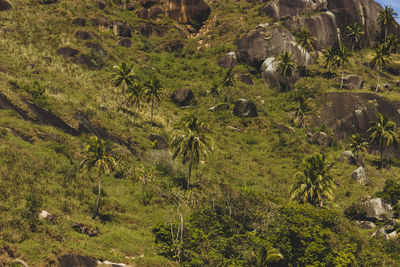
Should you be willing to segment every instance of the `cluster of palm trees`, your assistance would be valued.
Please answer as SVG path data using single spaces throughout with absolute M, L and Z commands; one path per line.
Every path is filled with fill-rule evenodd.
M 124 104 L 131 106 L 133 106 L 134 110 L 133 115 L 133 123 L 134 123 L 141 106 L 142 102 L 147 102 L 151 104 L 151 119 L 150 121 L 152 126 L 154 125 L 154 121 L 153 117 L 155 105 L 163 99 L 164 95 L 164 91 L 160 81 L 155 75 L 151 75 L 149 79 L 145 81 L 140 81 L 134 72 L 133 67 L 129 65 L 125 62 L 122 62 L 121 65 L 117 65 L 113 66 L 114 72 L 112 81 L 114 86 L 121 87 L 121 101 L 118 110 L 121 110 Z
M 323 206 L 324 199 L 332 199 L 332 192 L 335 186 L 333 177 L 328 174 L 333 166 L 333 164 L 327 162 L 324 155 L 318 154 L 306 160 L 303 172 L 296 175 L 299 180 L 291 186 L 291 199 L 303 203 L 309 203 L 315 205 Z M 360 159 L 360 153 L 362 154 L 366 153 L 371 143 L 372 144 L 377 144 L 380 152 L 380 168 L 383 168 L 383 154 L 385 148 L 398 143 L 400 130 L 394 121 L 388 119 L 378 112 L 376 115 L 376 121 L 371 122 L 371 126 L 368 131 L 370 135 L 369 142 L 366 140 L 359 134 L 352 135 L 349 139 L 349 143 L 348 147 L 353 151 L 357 159 Z

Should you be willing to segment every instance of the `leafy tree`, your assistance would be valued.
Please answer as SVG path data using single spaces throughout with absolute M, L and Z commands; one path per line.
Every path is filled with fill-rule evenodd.
M 400 40 L 393 34 L 389 34 L 385 43 L 385 45 L 391 54 L 392 53 L 397 53 L 397 55 L 400 51 Z
M 110 155 L 109 144 L 108 142 L 102 140 L 95 136 L 90 138 L 90 139 L 88 144 L 85 149 L 85 153 L 86 155 L 84 160 L 82 161 L 80 166 L 85 169 L 84 173 L 86 174 L 88 171 L 95 167 L 97 168 L 98 176 L 98 194 L 96 202 L 95 211 L 93 218 L 97 218 L 99 214 L 99 209 L 101 193 L 101 181 L 102 173 L 109 173 L 114 166 L 116 166 L 116 162 L 114 158 Z
M 326 163 L 324 155 L 315 155 L 307 160 L 303 172 L 297 174 L 298 179 L 297 183 L 293 184 L 291 188 L 291 199 L 299 201 L 301 203 L 308 203 L 316 205 L 323 206 L 323 199 L 325 198 L 332 199 L 332 191 L 334 187 L 334 182 L 333 178 L 329 174 L 333 164 Z
M 352 135 L 349 139 L 349 144 L 348 146 L 356 156 L 358 159 L 360 151 L 362 154 L 366 153 L 368 148 L 369 148 L 369 144 L 359 133 L 354 135 Z
M 151 124 L 153 127 L 153 119 L 154 105 L 159 102 L 161 101 L 164 96 L 164 92 L 161 84 L 159 79 L 157 77 L 153 76 L 150 80 L 146 82 L 145 86 L 147 90 L 146 93 L 148 103 L 149 102 L 151 102 Z
M 341 89 L 342 89 L 344 80 L 344 71 L 345 65 L 348 61 L 351 55 L 346 46 L 340 45 L 336 52 L 337 56 L 337 61 L 338 65 L 342 67 L 341 83 L 340 88 Z
M 314 49 L 313 43 L 316 41 L 316 37 L 310 35 L 310 31 L 308 29 L 302 28 L 296 36 L 296 40 L 299 45 L 308 51 L 313 51 Z
M 135 120 L 140 109 L 140 104 L 144 97 L 144 89 L 143 85 L 138 82 L 137 82 L 132 85 L 133 86 L 128 87 L 127 93 L 127 97 L 126 102 L 130 104 L 128 105 L 133 105 L 134 109 L 133 124 L 135 124 Z
M 380 168 L 384 167 L 383 166 L 383 157 L 384 147 L 388 147 L 393 144 L 397 144 L 399 140 L 398 135 L 398 131 L 397 126 L 395 122 L 383 116 L 381 113 L 377 112 L 376 117 L 376 122 L 370 122 L 371 126 L 368 130 L 370 137 L 371 143 L 376 143 L 379 145 L 380 153 Z
M 385 44 L 379 42 L 375 48 L 374 47 L 375 55 L 371 62 L 370 63 L 371 67 L 377 67 L 378 77 L 378 81 L 376 89 L 376 92 L 378 92 L 380 83 L 380 72 L 383 66 L 384 67 L 390 60 L 390 52 L 388 48 Z
M 396 17 L 397 19 L 397 14 L 390 5 L 386 5 L 383 9 L 378 12 L 378 23 L 381 29 L 383 35 L 384 32 L 384 39 L 386 43 L 389 29 L 396 24 L 395 19 Z
M 352 51 L 354 51 L 354 49 L 355 45 L 356 45 L 360 46 L 361 36 L 365 33 L 360 26 L 356 23 L 353 24 L 346 27 L 347 31 L 347 36 L 351 39 L 352 43 Z
M 311 115 L 315 115 L 319 116 L 319 114 L 311 105 L 312 100 L 311 98 L 307 98 L 303 95 L 301 95 L 296 99 L 297 105 L 294 111 L 295 111 L 295 114 L 296 118 L 300 120 L 301 124 L 301 128 L 305 129 L 305 119 L 306 117 Z
M 120 109 L 121 109 L 125 99 L 125 90 L 131 86 L 132 86 L 135 76 L 133 69 L 133 66 L 129 66 L 126 62 L 122 62 L 119 66 L 117 65 L 113 66 L 114 72 L 112 81 L 114 86 L 121 86 L 122 90 L 121 95 L 121 102 L 119 108 Z
M 333 48 L 328 48 L 330 49 L 323 50 L 323 54 L 325 63 L 325 66 L 324 66 L 328 71 L 330 74 L 331 67 L 335 67 L 337 65 L 338 61 L 337 54 L 336 55 L 336 50 Z
M 278 64 L 277 69 L 280 73 L 285 79 L 285 91 L 288 91 L 288 78 L 292 76 L 294 72 L 297 67 L 297 65 L 291 54 L 289 52 L 285 51 L 277 58 Z
M 189 162 L 189 169 L 187 183 L 187 188 L 189 188 L 192 168 L 197 166 L 201 158 L 208 159 L 209 153 L 213 150 L 211 142 L 207 136 L 205 132 L 199 130 L 202 126 L 199 125 L 197 119 L 188 119 L 186 125 L 181 128 L 182 133 L 175 136 L 172 142 L 172 146 L 174 149 L 173 159 L 175 159 L 181 155 L 183 164 Z
M 216 104 L 216 100 L 220 95 L 220 91 L 219 84 L 215 82 L 213 82 L 210 89 L 209 93 L 213 96 L 214 102 L 214 108 Z M 216 109 L 214 109 L 214 112 L 216 112 Z
M 235 82 L 235 77 L 233 72 L 233 68 L 229 68 L 225 74 L 223 78 L 222 85 L 225 89 L 226 87 L 226 93 L 227 103 L 230 103 L 230 91 L 231 87 L 235 86 L 236 80 Z

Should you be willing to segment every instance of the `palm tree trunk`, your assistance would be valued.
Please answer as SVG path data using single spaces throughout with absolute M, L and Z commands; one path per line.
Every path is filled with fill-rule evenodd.
M 136 118 L 137 114 L 137 105 L 135 104 L 134 114 L 133 121 L 133 125 L 135 125 Z
M 153 116 L 154 104 L 154 100 L 152 100 L 151 113 L 151 126 L 153 126 Z
M 93 217 L 93 219 L 97 217 L 99 213 L 99 208 L 101 193 L 101 169 L 99 166 L 98 181 L 98 194 L 96 202 L 95 213 Z
M 230 93 L 230 86 L 228 86 L 227 89 L 227 102 L 229 105 L 230 101 L 229 95 Z
M 285 79 L 285 92 L 288 92 L 288 78 L 286 74 Z
M 380 168 L 383 169 L 383 137 L 381 138 L 380 151 Z
M 380 68 L 378 65 L 378 81 L 377 86 L 375 92 L 378 92 L 380 83 Z
M 121 110 L 125 97 L 125 86 L 122 86 L 122 89 L 121 102 L 119 107 L 118 110 Z
M 344 81 L 344 66 L 343 64 L 342 69 L 341 82 L 340 89 L 342 89 Z
M 192 153 L 190 159 L 189 170 L 187 184 L 187 189 L 189 189 L 190 183 L 191 175 L 193 164 L 193 155 Z

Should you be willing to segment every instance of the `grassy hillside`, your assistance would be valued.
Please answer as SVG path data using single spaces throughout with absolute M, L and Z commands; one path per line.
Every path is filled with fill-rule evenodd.
M 0 109 L 0 264 L 9 264 L 11 257 L 4 248 L 10 248 L 16 257 L 23 259 L 31 266 L 56 266 L 59 256 L 69 253 L 84 255 L 103 261 L 123 262 L 135 266 L 178 266 L 177 260 L 159 255 L 152 229 L 158 225 L 174 225 L 179 222 L 182 213 L 186 225 L 195 225 L 195 218 L 200 218 L 201 207 L 222 206 L 248 212 L 245 216 L 267 222 L 265 209 L 273 210 L 273 223 L 291 226 L 291 213 L 305 220 L 314 220 L 319 235 L 325 227 L 331 232 L 320 235 L 338 245 L 334 260 L 325 261 L 341 265 L 362 265 L 362 261 L 379 266 L 396 266 L 400 262 L 398 242 L 369 237 L 373 230 L 361 230 L 344 217 L 344 210 L 355 203 L 382 190 L 387 179 L 398 179 L 400 171 L 396 164 L 379 171 L 375 163 L 380 157 L 373 153 L 366 155 L 365 164 L 370 184 L 364 187 L 353 182 L 350 175 L 357 167 L 336 161 L 347 145 L 346 141 L 334 139 L 333 146 L 325 148 L 312 144 L 307 136 L 307 130 L 318 131 L 323 127 L 309 125 L 305 130 L 295 126 L 295 133 L 280 130 L 279 123 L 294 127 L 290 113 L 295 106 L 295 97 L 302 93 L 317 98 L 324 93 L 338 91 L 339 79 L 326 79 L 318 74 L 326 72 L 320 59 L 310 67 L 311 75 L 298 83 L 296 92 L 282 93 L 268 87 L 250 66 L 240 65 L 234 68 L 235 75 L 249 74 L 256 83 L 250 86 L 238 81 L 231 91 L 232 104 L 241 97 L 255 102 L 258 112 L 258 118 L 238 118 L 229 111 L 209 112 L 215 98 L 208 93 L 213 82 L 220 83 L 226 71 L 217 65 L 218 58 L 235 49 L 234 43 L 237 38 L 270 19 L 259 15 L 259 4 L 231 1 L 211 3 L 211 16 L 199 34 L 193 34 L 187 39 L 182 39 L 177 29 L 173 28 L 163 37 L 143 37 L 136 28 L 144 22 L 133 13 L 111 1 L 103 11 L 91 0 L 63 0 L 56 4 L 44 5 L 28 0 L 13 0 L 12 9 L 0 13 L 0 93 L 13 104 L 14 109 Z M 90 134 L 70 134 L 39 119 L 29 106 L 32 102 L 57 116 L 77 131 L 83 117 L 95 127 L 105 129 L 115 150 L 112 155 L 117 159 L 117 167 L 104 177 L 100 221 L 92 219 L 97 190 L 97 174 L 94 169 L 86 174 L 79 168 Z M 188 166 L 173 160 L 170 151 L 156 150 L 148 137 L 150 133 L 161 134 L 170 142 L 173 138 L 175 123 L 186 113 L 193 113 L 206 122 L 208 135 L 213 139 L 214 150 L 209 160 L 193 171 L 192 189 L 185 189 Z M 305 158 L 320 153 L 326 154 L 328 162 L 336 163 L 331 172 L 337 185 L 331 207 L 327 210 L 290 203 L 290 187 L 296 180 L 296 173 L 302 171 Z M 155 127 L 150 124 L 150 104 L 143 103 L 136 124 L 128 112 L 118 111 L 122 90 L 112 85 L 112 67 L 124 61 L 133 65 L 136 74 L 141 81 L 155 74 L 161 81 L 166 97 L 155 109 Z M 345 73 L 361 75 L 365 81 L 364 92 L 376 85 L 377 72 L 367 65 L 374 55 L 370 48 L 353 53 Z M 122 20 L 133 26 L 132 47 L 126 48 L 116 45 L 118 38 L 111 30 L 91 25 L 90 18 L 103 17 L 111 21 Z M 57 54 L 57 49 L 66 46 L 72 47 L 89 56 L 102 69 L 91 70 Z M 186 109 L 180 108 L 169 99 L 173 91 L 182 88 L 192 89 L 197 103 Z M 105 57 L 86 47 L 85 42 L 74 37 L 77 30 L 86 30 L 94 37 L 90 42 L 101 44 L 106 53 Z M 381 80 L 392 85 L 393 90 L 378 93 L 392 101 L 400 101 L 400 88 L 393 85 L 400 77 L 387 73 Z M 207 242 L 200 243 L 210 259 L 209 265 L 247 265 L 241 260 L 223 261 L 217 252 L 207 250 Z M 79 233 L 71 227 L 76 223 L 82 223 L 98 234 L 93 237 Z M 165 52 L 165 45 L 177 39 L 184 44 L 182 51 L 171 53 Z M 277 245 L 280 237 L 271 235 L 269 242 L 280 249 L 287 259 L 290 249 Z M 49 211 L 54 217 L 49 221 L 37 219 L 37 211 Z M 154 23 L 185 27 L 166 17 L 162 17 Z M 71 24 L 74 17 L 87 18 L 87 25 L 83 27 Z M 392 65 L 400 64 L 400 56 L 394 55 Z M 232 219 L 232 230 L 239 225 L 240 219 Z M 153 180 L 143 184 L 139 179 L 150 176 Z M 243 244 L 234 239 L 226 243 Z M 335 71 L 340 78 L 340 68 Z

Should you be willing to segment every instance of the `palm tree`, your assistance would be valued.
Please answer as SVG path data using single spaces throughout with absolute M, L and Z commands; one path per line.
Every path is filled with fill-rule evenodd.
M 187 183 L 187 187 L 189 190 L 192 168 L 197 166 L 201 158 L 208 159 L 209 153 L 213 150 L 211 142 L 208 138 L 205 133 L 198 129 L 202 129 L 198 124 L 204 125 L 203 124 L 191 119 L 187 125 L 188 126 L 182 126 L 181 131 L 184 133 L 177 134 L 174 138 L 172 142 L 172 146 L 174 149 L 173 159 L 175 159 L 181 155 L 183 164 L 189 162 L 189 169 Z
M 179 121 L 175 126 L 174 129 L 177 130 L 184 129 L 188 129 L 193 132 L 200 133 L 204 133 L 205 131 L 205 122 L 200 119 L 194 114 L 186 113 Z
M 315 36 L 311 36 L 310 33 L 310 31 L 308 29 L 302 28 L 298 34 L 296 36 L 296 42 L 307 51 L 313 51 L 314 49 L 313 43 L 315 42 L 316 38 Z
M 216 104 L 216 100 L 219 96 L 220 95 L 220 91 L 218 83 L 214 82 L 213 82 L 211 86 L 209 94 L 213 95 L 214 101 L 214 112 L 216 112 L 216 107 L 215 109 Z
M 252 251 L 253 257 L 255 262 L 255 266 L 259 267 L 263 267 L 268 266 L 268 264 L 275 262 L 278 262 L 283 259 L 283 256 L 278 249 L 272 247 L 260 246 L 256 251 Z
M 295 70 L 297 67 L 297 65 L 294 60 L 291 54 L 286 51 L 279 56 L 278 57 L 277 59 L 279 62 L 277 69 L 280 73 L 285 79 L 285 91 L 288 91 L 288 78 L 292 76 L 293 75 Z
M 330 171 L 333 165 L 326 162 L 324 155 L 316 155 L 306 160 L 305 168 L 302 173 L 297 173 L 298 180 L 291 188 L 291 199 L 299 201 L 301 203 L 308 203 L 316 205 L 323 206 L 323 198 L 332 199 L 332 191 L 334 187 L 334 182 L 333 178 L 329 175 L 329 171 Z
M 348 146 L 356 156 L 357 159 L 359 159 L 359 153 L 361 152 L 362 154 L 366 153 L 368 148 L 369 148 L 369 144 L 359 133 L 357 134 L 353 135 L 349 138 L 349 142 Z
M 336 55 L 336 50 L 333 48 L 328 48 L 330 49 L 323 50 L 323 54 L 325 62 L 325 68 L 328 70 L 329 74 L 332 66 L 336 66 L 338 62 L 337 53 Z
M 381 68 L 385 66 L 390 60 L 390 52 L 388 48 L 385 44 L 379 42 L 375 48 L 374 47 L 375 55 L 370 64 L 372 68 L 373 67 L 377 66 L 378 77 L 378 81 L 376 89 L 376 91 L 377 93 L 379 89 L 380 79 L 380 74 Z
M 129 66 L 127 63 L 123 62 L 119 66 L 117 65 L 113 66 L 114 72 L 113 76 L 114 76 L 112 81 L 113 81 L 114 86 L 121 86 L 122 88 L 121 102 L 119 108 L 117 109 L 121 109 L 124 101 L 125 99 L 125 90 L 130 86 L 132 86 L 135 76 L 133 69 L 133 66 Z
M 392 53 L 397 53 L 397 55 L 400 51 L 400 42 L 398 38 L 393 34 L 389 34 L 386 41 L 385 45 L 391 54 Z
M 305 119 L 306 117 L 311 115 L 315 115 L 319 117 L 319 113 L 315 110 L 314 110 L 310 104 L 311 104 L 312 100 L 311 98 L 307 98 L 303 95 L 301 95 L 301 96 L 297 98 L 297 105 L 295 109 L 295 117 L 301 121 L 301 128 L 305 129 Z
M 235 77 L 233 72 L 233 68 L 229 68 L 225 74 L 223 78 L 222 85 L 223 87 L 227 89 L 226 97 L 227 99 L 227 103 L 230 103 L 230 88 L 234 86 L 235 84 Z
M 368 130 L 370 137 L 371 143 L 376 143 L 379 145 L 380 153 L 380 168 L 384 167 L 383 166 L 383 158 L 384 146 L 389 147 L 392 143 L 397 144 L 399 140 L 398 133 L 398 129 L 396 123 L 393 121 L 384 117 L 381 113 L 377 112 L 376 117 L 377 120 L 374 122 L 370 122 L 371 126 Z
M 164 96 L 164 92 L 161 84 L 159 79 L 157 77 L 153 76 L 145 85 L 147 89 L 146 94 L 148 103 L 149 102 L 151 102 L 151 124 L 153 127 L 153 118 L 154 106 L 156 103 L 161 101 Z
M 137 111 L 138 113 L 140 109 L 141 100 L 142 102 L 144 89 L 143 85 L 138 82 L 137 82 L 132 85 L 133 86 L 128 87 L 127 96 L 126 102 L 130 104 L 131 105 L 133 105 L 134 109 L 133 124 L 135 124 L 135 120 L 137 115 Z
M 109 173 L 112 167 L 116 166 L 116 162 L 114 158 L 109 155 L 109 145 L 107 142 L 100 139 L 93 135 L 90 139 L 88 144 L 85 149 L 86 157 L 82 162 L 80 166 L 85 169 L 84 173 L 86 174 L 88 171 L 97 166 L 98 176 L 98 194 L 96 202 L 95 211 L 93 218 L 98 217 L 99 213 L 99 209 L 101 193 L 101 177 L 102 173 Z
M 353 24 L 346 27 L 347 31 L 348 31 L 347 36 L 351 39 L 352 43 L 352 53 L 354 50 L 355 45 L 358 45 L 361 39 L 361 36 L 364 35 L 364 32 L 360 26 L 356 23 Z
M 351 55 L 346 46 L 340 45 L 336 52 L 338 65 L 342 67 L 341 83 L 340 88 L 341 89 L 342 89 L 344 80 L 344 71 L 345 65 L 348 61 Z
M 386 43 L 389 28 L 395 25 L 395 18 L 397 18 L 397 14 L 390 5 L 388 5 L 378 12 L 378 23 L 383 33 L 384 30 L 384 39 Z

